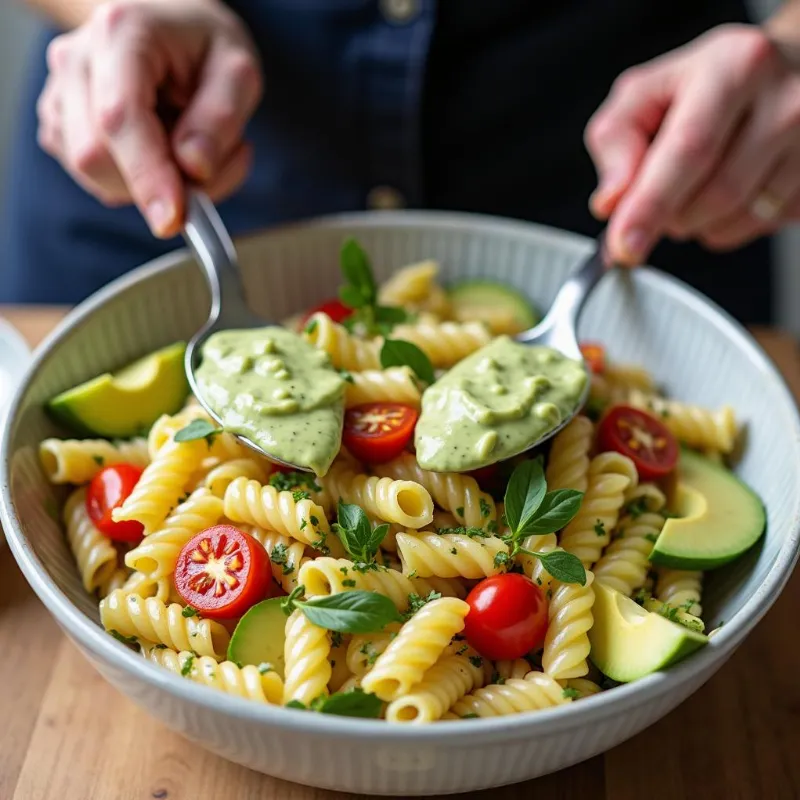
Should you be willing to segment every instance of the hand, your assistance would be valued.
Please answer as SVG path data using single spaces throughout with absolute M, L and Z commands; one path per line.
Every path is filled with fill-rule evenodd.
M 682 48 L 621 74 L 608 98 L 589 122 L 586 133 L 587 146 L 597 166 L 600 180 L 590 202 L 594 215 L 609 220 L 607 245 L 611 259 L 630 265 L 641 263 L 664 234 L 679 239 L 695 238 L 711 249 L 732 249 L 758 236 L 775 231 L 781 224 L 800 217 L 800 73 L 760 27 L 728 24 L 715 29 Z
M 50 72 L 38 104 L 39 142 L 46 151 L 57 158 L 78 183 L 108 206 L 136 203 L 156 235 L 166 237 L 177 233 L 182 223 L 185 179 L 198 183 L 217 199 L 231 193 L 246 177 L 251 157 L 250 147 L 242 142 L 244 126 L 259 102 L 262 89 L 258 59 L 248 33 L 239 19 L 218 0 L 111 0 L 98 8 L 84 25 L 53 40 L 46 55 Z M 178 114 L 175 126 L 169 131 L 159 114 L 165 103 Z

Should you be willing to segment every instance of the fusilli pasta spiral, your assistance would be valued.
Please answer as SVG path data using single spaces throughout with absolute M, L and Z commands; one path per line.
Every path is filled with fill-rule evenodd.
M 434 367 L 439 368 L 449 367 L 489 343 L 491 337 L 487 329 L 482 323 L 474 322 L 459 323 L 455 322 L 444 322 L 439 324 L 423 323 L 412 325 L 405 324 L 396 326 L 392 333 L 392 339 L 407 341 L 417 346 L 427 355 Z
M 109 539 L 95 527 L 86 510 L 86 488 L 79 488 L 72 492 L 67 501 L 63 514 L 69 544 L 79 570 L 84 588 L 88 592 L 93 592 L 108 582 L 117 569 L 118 556 L 116 550 Z
M 285 675 L 283 700 L 284 704 L 292 700 L 299 701 L 307 705 L 319 696 L 327 694 L 332 672 L 329 660 L 331 646 L 328 631 L 311 623 L 299 609 L 293 612 L 286 622 L 284 651 L 285 663 Z
M 286 537 L 276 532 L 253 526 L 246 531 L 260 542 L 269 555 L 273 577 L 288 595 L 298 584 L 298 574 L 303 563 L 308 560 L 305 556 L 305 547 L 304 543 Z
M 478 579 L 497 574 L 503 570 L 503 563 L 496 563 L 496 558 L 499 553 L 508 554 L 508 546 L 497 536 L 473 537 L 462 534 L 440 534 L 428 531 L 397 533 L 397 542 L 404 573 L 418 575 L 423 578 L 433 576 L 448 578 L 464 577 L 470 579 Z
M 113 521 L 137 520 L 143 524 L 146 535 L 157 529 L 163 522 L 182 494 L 192 474 L 198 467 L 208 451 L 208 445 L 203 439 L 185 442 L 168 442 L 158 452 L 155 458 L 145 469 L 132 492 L 122 505 L 112 512 Z
M 409 595 L 414 594 L 426 598 L 432 592 L 438 592 L 445 596 L 463 597 L 466 593 L 463 586 L 457 581 L 451 581 L 409 577 L 397 571 L 381 567 L 375 569 L 354 564 L 346 559 L 318 558 L 303 563 L 298 578 L 299 583 L 305 587 L 307 596 L 326 596 L 354 589 L 377 592 L 388 597 L 401 612 L 409 608 Z
M 381 368 L 379 353 L 380 342 L 361 339 L 353 335 L 343 326 L 334 322 L 325 313 L 315 313 L 309 320 L 302 334 L 311 344 L 327 353 L 334 367 L 351 371 L 377 370 Z
M 346 659 L 348 668 L 353 675 L 363 677 L 372 667 L 378 657 L 383 653 L 390 643 L 397 635 L 401 627 L 399 623 L 390 623 L 380 632 L 353 635 L 347 648 Z
M 193 681 L 228 694 L 262 703 L 281 704 L 283 695 L 283 682 L 280 677 L 274 670 L 262 671 L 252 664 L 241 667 L 230 661 L 219 663 L 210 657 L 198 657 L 187 651 L 176 652 L 174 649 L 154 647 L 143 643 L 142 654 L 149 660 L 176 674 L 184 676 Z
M 524 679 L 511 679 L 502 684 L 491 684 L 469 694 L 453 705 L 451 718 L 459 718 L 475 716 L 483 718 L 501 716 L 528 711 L 541 710 L 571 702 L 570 698 L 565 696 L 562 686 L 550 676 L 537 672 L 529 672 Z
M 419 408 L 421 400 L 421 393 L 414 379 L 413 373 L 409 367 L 392 367 L 384 370 L 369 370 L 351 373 L 352 382 L 348 382 L 346 389 L 345 402 L 347 408 L 366 403 L 388 402 L 404 404 Z
M 590 650 L 590 645 L 587 633 L 591 629 L 593 622 L 592 608 L 594 604 L 595 596 L 592 588 L 593 574 L 587 570 L 585 585 L 555 583 L 549 605 L 549 623 L 545 639 L 542 661 L 543 671 L 558 681 L 586 676 L 589 669 L 587 660 Z
M 482 668 L 474 665 L 466 655 L 446 655 L 426 671 L 421 681 L 410 688 L 409 693 L 396 699 L 389 704 L 386 711 L 386 719 L 391 722 L 414 723 L 426 723 L 438 720 L 459 700 L 475 688 L 480 688 L 484 682 L 484 672 Z
M 398 480 L 387 477 L 367 476 L 345 461 L 337 461 L 321 481 L 333 498 L 339 498 L 346 503 L 353 503 L 360 506 L 370 515 L 385 521 L 399 524 L 409 528 L 421 528 L 431 523 L 433 518 L 433 502 L 429 493 L 424 487 L 412 480 Z
M 42 467 L 49 482 L 55 484 L 73 484 L 77 485 L 87 483 L 105 466 L 121 463 L 127 463 L 144 468 L 149 462 L 149 456 L 145 439 L 134 439 L 129 442 L 121 442 L 117 444 L 101 439 L 78 440 L 74 439 L 63 440 L 51 438 L 42 441 L 39 447 L 39 456 Z
M 234 480 L 227 488 L 223 499 L 225 516 L 234 521 L 269 529 L 302 542 L 322 552 L 342 555 L 345 551 L 337 538 L 330 534 L 330 527 L 323 508 L 308 498 L 295 500 L 291 491 L 280 491 L 270 486 L 242 477 Z
M 619 513 L 625 498 L 625 492 L 639 483 L 636 469 L 631 459 L 617 453 L 610 452 L 597 455 L 590 463 L 588 487 L 578 513 L 559 536 L 559 542 L 563 549 L 578 557 L 587 569 L 595 563 L 610 540 L 611 533 L 617 524 Z
M 516 679 L 523 679 L 531 670 L 531 665 L 524 659 L 520 658 L 513 660 L 499 660 L 494 663 L 494 671 L 497 677 L 503 680 Z
M 699 571 L 690 571 L 662 568 L 657 571 L 655 595 L 661 602 L 666 603 L 674 607 L 684 607 L 691 615 L 699 617 L 702 613 L 701 599 L 703 574 Z
M 521 552 L 517 558 L 523 568 L 524 573 L 535 583 L 545 591 L 550 587 L 553 579 L 539 558 Z M 525 550 L 544 554 L 559 549 L 556 534 L 532 535 L 524 539 L 522 545 Z
M 386 702 L 391 702 L 408 693 L 412 686 L 419 683 L 427 670 L 435 664 L 454 636 L 462 630 L 469 607 L 467 603 L 456 598 L 443 597 L 427 603 L 403 626 L 397 636 L 378 657 L 373 667 L 362 680 L 363 690 L 373 693 Z
M 553 438 L 546 474 L 548 490 L 571 489 L 583 492 L 587 491 L 590 461 L 589 454 L 592 446 L 593 432 L 593 424 L 586 416 L 578 415 L 559 433 Z
M 373 467 L 378 474 L 401 480 L 412 481 L 424 487 L 439 507 L 453 514 L 460 525 L 465 525 L 469 527 L 484 528 L 496 519 L 496 507 L 492 497 L 481 490 L 474 478 L 458 473 L 438 473 L 425 470 L 421 468 L 412 454 L 406 452 L 392 461 Z
M 182 616 L 183 607 L 176 603 L 168 606 L 154 597 L 143 598 L 136 594 L 127 594 L 121 589 L 113 592 L 100 603 L 100 615 L 103 626 L 109 631 L 114 631 L 125 637 L 138 637 L 154 644 L 162 644 L 179 651 L 184 650 L 196 652 L 199 656 L 209 656 L 219 661 L 224 658 L 230 637 L 227 630 L 220 623 L 210 620 Z
M 267 482 L 270 472 L 261 462 L 251 458 L 227 460 L 210 470 L 204 479 L 204 485 L 215 497 L 223 498 L 228 486 L 237 478 L 243 477 L 249 480 L 254 480 L 262 484 Z

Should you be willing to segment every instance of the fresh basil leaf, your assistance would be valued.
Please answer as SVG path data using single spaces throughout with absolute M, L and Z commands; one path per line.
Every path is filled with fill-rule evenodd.
M 368 563 L 374 560 L 379 544 L 388 529 L 388 524 L 378 535 L 374 531 L 366 514 L 360 506 L 342 503 L 340 499 L 337 509 L 337 533 L 345 548 L 354 561 Z
M 399 616 L 397 610 L 391 600 L 386 596 L 372 592 L 360 590 L 354 590 L 328 596 L 320 597 L 304 602 L 295 602 L 310 622 L 323 628 L 344 633 L 371 633 L 381 631 L 386 624 L 398 620 Z
M 382 367 L 387 368 L 395 366 L 409 366 L 421 381 L 432 385 L 435 381 L 434 370 L 429 358 L 420 348 L 409 342 L 401 340 L 395 340 L 386 338 L 381 349 L 380 358 Z
M 174 438 L 175 442 L 185 442 L 208 438 L 223 432 L 221 428 L 215 426 L 207 420 L 201 419 L 195 419 L 185 427 L 175 433 Z
M 363 292 L 359 287 L 349 284 L 339 287 L 339 297 L 343 304 L 352 309 L 361 308 L 369 303 Z
M 403 308 L 394 306 L 376 306 L 374 311 L 376 323 L 383 324 L 392 325 L 404 323 L 408 320 L 409 314 Z
M 365 692 L 358 687 L 344 692 L 337 692 L 322 699 L 319 703 L 315 703 L 314 708 L 320 713 L 351 717 L 370 718 L 379 718 L 382 707 L 382 701 L 376 695 Z
M 547 553 L 533 553 L 542 563 L 544 567 L 551 576 L 562 583 L 571 584 L 577 583 L 583 587 L 586 583 L 586 573 L 582 563 L 575 555 L 561 550 L 557 550 Z
M 531 534 L 543 534 L 555 532 L 566 526 L 574 517 L 580 509 L 584 493 L 569 488 L 546 493 L 532 520 L 520 533 Z
M 374 304 L 377 294 L 377 288 L 368 258 L 364 250 L 354 238 L 348 238 L 343 244 L 340 255 L 341 270 L 347 282 L 357 289 L 365 300 L 362 304 Z
M 307 710 L 307 707 L 301 701 L 297 700 L 289 700 L 285 705 L 286 708 L 291 708 L 301 710 Z
M 510 478 L 505 495 L 505 515 L 509 526 L 515 536 L 520 535 L 532 522 L 545 496 L 547 487 L 542 464 L 539 458 L 522 462 L 515 469 Z
M 383 523 L 372 528 L 370 537 L 367 543 L 367 549 L 370 554 L 371 552 L 373 559 L 378 550 L 389 529 L 389 525 L 387 523 Z

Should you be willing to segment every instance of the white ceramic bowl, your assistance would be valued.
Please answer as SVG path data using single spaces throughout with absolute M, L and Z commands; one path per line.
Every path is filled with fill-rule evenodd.
M 558 709 L 491 720 L 443 723 L 421 728 L 311 714 L 240 701 L 177 677 L 143 660 L 100 629 L 95 601 L 84 594 L 61 530 L 47 514 L 46 505 L 63 498 L 46 483 L 35 452 L 41 438 L 60 433 L 42 412 L 43 401 L 66 388 L 173 341 L 188 338 L 206 318 L 209 297 L 199 270 L 178 252 L 118 280 L 77 308 L 40 348 L 11 408 L 0 461 L 0 506 L 10 545 L 29 582 L 65 631 L 106 678 L 163 722 L 217 753 L 249 767 L 291 781 L 370 794 L 425 795 L 465 791 L 520 781 L 562 768 L 610 748 L 659 719 L 699 688 L 726 660 L 772 604 L 789 577 L 797 556 L 800 525 L 800 427 L 795 405 L 780 376 L 748 334 L 721 311 L 676 280 L 652 270 L 608 276 L 590 300 L 581 323 L 581 336 L 605 341 L 613 358 L 645 364 L 674 396 L 712 407 L 731 402 L 749 429 L 749 442 L 738 472 L 765 498 L 769 527 L 764 541 L 737 563 L 709 577 L 704 600 L 711 628 L 724 619 L 726 624 L 706 648 L 669 671 Z M 275 321 L 333 294 L 339 280 L 338 249 L 344 234 L 356 235 L 370 253 L 379 279 L 405 263 L 431 257 L 442 262 L 444 280 L 485 275 L 516 285 L 546 308 L 562 281 L 592 245 L 583 238 L 527 224 L 466 215 L 388 212 L 342 216 L 277 230 L 239 242 L 239 250 L 248 292 L 254 308 Z

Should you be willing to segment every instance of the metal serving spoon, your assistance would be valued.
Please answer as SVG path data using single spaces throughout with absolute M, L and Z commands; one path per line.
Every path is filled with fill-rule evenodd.
M 577 333 L 577 324 L 584 305 L 594 287 L 609 270 L 605 250 L 604 233 L 597 238 L 595 250 L 582 265 L 560 288 L 551 307 L 543 320 L 535 327 L 516 335 L 515 340 L 525 345 L 549 347 L 576 361 L 584 361 L 578 342 Z M 570 423 L 584 405 L 589 395 L 591 383 L 588 379 L 579 400 L 576 404 L 573 412 L 565 417 L 557 427 L 547 432 L 538 440 L 520 452 L 524 452 L 543 443 L 555 435 Z
M 196 190 L 188 190 L 187 195 L 187 205 L 183 236 L 195 259 L 204 271 L 211 294 L 211 308 L 208 320 L 190 341 L 186 349 L 184 365 L 188 381 L 193 393 L 203 408 L 216 423 L 222 426 L 222 420 L 207 403 L 201 393 L 194 373 L 202 359 L 202 347 L 210 336 L 217 331 L 247 328 L 258 328 L 270 324 L 250 310 L 245 299 L 234 245 L 214 205 L 207 195 Z M 309 466 L 289 463 L 267 452 L 246 436 L 234 434 L 241 443 L 274 462 L 298 471 L 311 471 Z

